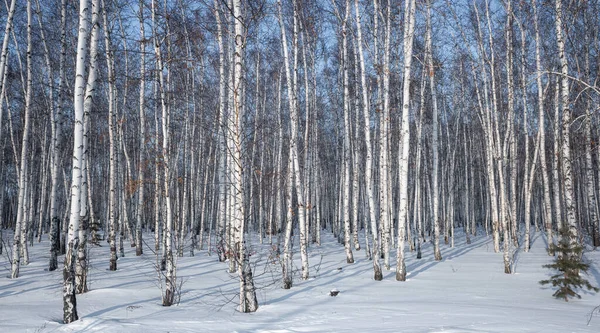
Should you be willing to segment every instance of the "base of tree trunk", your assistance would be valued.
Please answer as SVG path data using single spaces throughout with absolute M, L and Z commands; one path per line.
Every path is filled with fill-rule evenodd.
M 174 295 L 173 291 L 171 291 L 168 287 L 166 291 L 165 290 L 165 295 L 163 299 L 162 304 L 164 306 L 169 306 L 173 305 Z
M 380 267 L 375 266 L 374 269 L 374 280 L 377 281 L 382 281 L 383 279 L 383 275 Z
M 283 289 L 291 289 L 292 285 L 292 280 L 289 278 L 285 278 L 284 281 L 283 285 Z
M 402 265 L 401 269 L 399 268 L 397 268 L 396 275 L 396 280 L 399 281 L 406 281 L 406 268 L 404 263 L 400 264 Z

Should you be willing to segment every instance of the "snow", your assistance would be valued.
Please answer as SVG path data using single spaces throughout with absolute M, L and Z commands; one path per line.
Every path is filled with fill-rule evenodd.
M 13 280 L 8 278 L 10 266 L 5 251 L 0 260 L 0 332 L 286 332 L 600 332 L 600 313 L 590 314 L 600 303 L 600 295 L 581 291 L 582 299 L 566 302 L 552 298 L 552 289 L 538 285 L 538 281 L 548 277 L 551 272 L 541 266 L 552 259 L 545 253 L 545 237 L 539 233 L 534 237 L 530 253 L 516 252 L 514 274 L 503 274 L 502 254 L 493 252 L 492 239 L 482 235 L 473 238 L 473 244 L 466 244 L 462 235 L 457 233 L 455 249 L 442 244 L 443 261 L 434 262 L 431 243 L 425 243 L 421 260 L 407 250 L 408 281 L 395 282 L 395 270 L 384 271 L 384 280 L 380 282 L 372 280 L 372 263 L 365 258 L 364 251 L 354 253 L 355 264 L 346 264 L 344 249 L 330 234 L 323 233 L 323 246 L 310 245 L 310 280 L 300 281 L 299 254 L 295 255 L 294 286 L 289 290 L 282 290 L 279 264 L 273 263 L 272 248 L 254 241 L 252 246 L 259 310 L 251 315 L 236 311 L 238 286 L 237 274 L 228 274 L 228 264 L 218 262 L 216 254 L 209 255 L 206 250 L 196 252 L 196 256 L 179 258 L 177 276 L 182 285 L 181 302 L 175 306 L 162 308 L 159 279 L 155 268 L 156 258 L 148 246 L 143 257 L 135 257 L 135 250 L 127 245 L 125 257 L 119 259 L 117 272 L 108 271 L 108 247 L 106 243 L 90 250 L 89 292 L 77 297 L 79 320 L 69 325 L 62 325 L 62 270 L 51 272 L 46 271 L 49 253 L 47 240 L 30 248 L 31 264 L 21 267 L 21 277 Z M 588 251 L 585 255 L 592 263 L 588 279 L 593 285 L 600 286 L 600 251 Z M 329 296 L 330 290 L 339 290 L 337 297 Z

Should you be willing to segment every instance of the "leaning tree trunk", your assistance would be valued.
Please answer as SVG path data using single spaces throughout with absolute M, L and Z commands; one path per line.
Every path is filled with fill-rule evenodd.
M 30 115 L 32 92 L 32 33 L 31 29 L 32 21 L 32 15 L 31 0 L 28 0 L 27 5 L 27 89 L 26 91 L 22 142 L 19 166 L 20 170 L 18 174 L 19 180 L 18 184 L 19 186 L 17 212 L 17 217 L 15 229 L 12 255 L 11 278 L 18 278 L 21 255 L 21 247 L 27 247 L 24 235 L 27 231 L 26 224 L 27 217 L 26 210 L 26 195 L 29 185 L 29 181 L 27 175 L 27 156 L 29 152 Z M 3 54 L 3 60 L 7 58 Z M 4 66 L 3 62 L 0 66 Z
M 4 93 L 5 85 L 4 87 L 5 82 L 3 79 L 7 67 L 8 59 L 8 44 L 12 28 L 12 24 L 15 11 L 16 0 L 12 0 L 9 8 L 8 9 L 8 14 L 6 19 L 6 23 L 5 30 L 1 52 L 0 59 L 0 90 Z

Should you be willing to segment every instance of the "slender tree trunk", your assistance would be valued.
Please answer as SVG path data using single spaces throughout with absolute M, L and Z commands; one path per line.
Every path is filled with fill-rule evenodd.
M 517 197 L 516 192 L 516 153 L 514 115 L 514 88 L 513 65 L 512 59 L 513 57 L 512 32 L 512 2 L 509 1 L 507 7 L 506 36 L 506 43 L 507 47 L 506 58 L 507 77 L 508 99 L 508 117 L 507 124 L 508 128 L 507 133 L 508 138 L 504 142 L 509 146 L 503 148 L 503 155 L 508 162 L 504 163 L 510 171 L 509 183 L 510 188 L 503 191 L 504 199 L 509 193 L 510 197 L 509 206 L 507 207 L 506 199 L 500 200 L 504 202 L 502 210 L 504 214 L 502 221 L 503 225 L 503 251 L 504 271 L 507 275 L 511 273 L 509 250 L 510 243 L 509 238 L 509 228 L 512 227 L 514 233 L 516 226 L 516 201 Z M 503 174 L 503 168 L 499 172 L 501 176 L 508 177 L 509 173 Z M 516 231 L 513 238 L 516 244 Z M 501 188 L 504 187 L 501 179 Z
M 367 207 L 368 213 L 364 215 L 368 216 L 371 226 L 372 239 L 374 280 L 381 281 L 383 277 L 379 259 L 379 248 L 380 240 L 377 226 L 376 211 L 374 196 L 373 163 L 370 122 L 370 109 L 369 104 L 368 89 L 366 80 L 365 63 L 363 48 L 362 33 L 359 4 L 358 0 L 355 0 L 355 8 L 357 31 L 357 41 L 359 52 L 359 56 L 361 83 L 362 98 L 364 119 L 364 130 L 366 158 L 365 159 L 365 178 L 367 201 Z M 379 0 L 374 0 L 375 4 Z
M 5 83 L 4 79 L 7 66 L 8 62 L 8 52 L 9 54 L 8 45 L 12 28 L 13 19 L 15 11 L 16 4 L 16 0 L 12 0 L 8 9 L 8 13 L 7 13 L 5 30 L 1 52 L 0 59 L 0 80 L 3 80 L 0 83 L 0 89 L 4 94 L 5 88 Z
M 432 183 L 433 215 L 434 239 L 433 243 L 434 249 L 434 257 L 436 261 L 441 261 L 442 258 L 439 246 L 439 236 L 440 232 L 439 223 L 439 202 L 438 179 L 438 167 L 439 163 L 438 142 L 438 118 L 437 93 L 435 83 L 435 69 L 433 65 L 433 56 L 431 30 L 431 0 L 427 0 L 427 5 L 426 51 L 426 57 L 430 87 L 431 91 L 433 112 L 432 117 L 433 121 L 432 126 L 432 150 L 433 152 Z
M 343 60 L 342 67 L 343 65 L 344 115 L 344 151 L 343 155 L 344 161 L 344 173 L 343 206 L 344 236 L 344 244 L 347 263 L 354 263 L 353 253 L 351 247 L 350 211 L 350 191 L 351 187 L 350 176 L 350 164 L 351 160 L 350 143 L 350 99 L 349 88 L 348 67 L 349 57 L 348 59 L 347 32 L 347 23 L 350 12 L 350 1 L 346 0 L 345 11 L 345 15 L 342 22 L 342 29 L 343 47 L 342 45 Z
M 406 21 L 404 29 L 404 68 L 403 87 L 401 137 L 401 147 L 399 159 L 400 163 L 399 168 L 399 179 L 400 183 L 399 196 L 398 235 L 397 261 L 396 276 L 397 281 L 406 281 L 406 271 L 404 253 L 405 224 L 407 219 L 408 207 L 408 176 L 409 160 L 410 126 L 410 83 L 413 45 L 415 22 L 415 0 L 407 0 L 405 6 L 405 13 Z
M 226 122 L 225 117 L 226 84 L 225 65 L 225 55 L 223 37 L 223 30 L 218 0 L 215 0 L 214 3 L 217 26 L 217 39 L 219 47 L 219 121 L 218 119 L 219 127 L 219 158 L 218 162 L 219 184 L 218 194 L 219 198 L 219 216 L 217 230 L 217 250 L 220 261 L 225 261 L 227 255 L 225 250 L 226 246 L 225 232 L 226 216 L 226 188 L 225 184 L 226 170 L 226 154 L 227 150 L 225 140 L 225 134 L 226 130 L 225 125 Z
M 88 177 L 90 164 L 88 151 L 89 141 L 90 117 L 91 110 L 94 103 L 97 72 L 97 54 L 99 21 L 99 0 L 92 0 L 92 14 L 90 42 L 89 53 L 90 51 L 90 58 L 88 75 L 83 107 L 83 141 L 81 167 L 81 187 L 79 195 L 80 206 L 79 219 L 79 243 L 77 256 L 76 275 L 76 293 L 80 294 L 88 291 L 87 282 L 87 234 L 89 223 L 89 215 L 88 210 L 91 210 L 91 201 L 87 200 L 88 188 L 90 180 Z
M 300 239 L 302 267 L 302 279 L 306 280 L 309 276 L 309 271 L 308 258 L 306 246 L 305 208 L 303 202 L 303 193 L 300 166 L 299 168 L 298 143 L 298 120 L 297 97 L 297 79 L 296 79 L 298 51 L 297 40 L 298 29 L 297 18 L 298 15 L 295 0 L 293 1 L 294 13 L 294 26 L 293 47 L 294 57 L 293 61 L 294 76 L 292 77 L 289 60 L 286 33 L 281 11 L 281 2 L 278 1 L 279 20 L 281 31 L 282 44 L 286 76 L 288 88 L 287 87 L 289 101 L 291 125 L 291 133 L 289 154 L 288 179 L 288 188 L 295 190 L 296 197 L 298 201 L 298 218 L 300 226 Z M 288 204 L 288 220 L 292 219 L 291 213 L 293 209 L 292 201 L 293 197 L 290 193 Z M 289 271 L 284 271 L 284 285 L 291 284 L 291 278 Z M 286 230 L 286 240 L 287 234 L 291 234 L 291 230 Z M 291 261 L 291 255 L 284 256 Z M 291 229 L 291 221 L 286 225 Z M 289 247 L 285 247 L 284 251 L 290 251 Z
M 64 279 L 63 290 L 63 319 L 66 324 L 78 320 L 77 307 L 75 293 L 75 266 L 76 254 L 75 250 L 78 245 L 78 234 L 80 215 L 80 197 L 82 177 L 82 168 L 83 152 L 85 83 L 84 78 L 87 49 L 86 41 L 88 32 L 88 13 L 89 9 L 87 0 L 80 0 L 79 23 L 79 30 L 77 50 L 76 77 L 75 83 L 74 100 L 75 120 L 72 171 L 70 213 L 68 237 L 68 244 L 66 252 L 63 275 Z
M 240 282 L 240 312 L 254 312 L 258 310 L 258 305 L 251 267 L 249 261 L 249 255 L 246 248 L 244 237 L 244 225 L 245 221 L 244 208 L 244 190 L 242 156 L 242 132 L 243 106 L 243 98 L 242 94 L 243 88 L 243 51 L 245 44 L 246 33 L 244 23 L 244 17 L 242 13 L 241 0 L 233 0 L 233 9 L 235 38 L 234 61 L 234 105 L 233 112 L 229 117 L 235 117 L 235 124 L 233 136 L 235 149 L 233 158 L 235 162 L 235 166 L 233 170 L 233 177 L 237 187 L 234 216 L 236 228 L 236 247 L 240 262 L 239 274 Z
M 31 108 L 32 86 L 32 27 L 32 15 L 31 0 L 27 0 L 27 85 L 25 101 L 23 132 L 19 166 L 20 170 L 18 174 L 19 179 L 18 184 L 19 186 L 17 212 L 17 217 L 15 229 L 12 255 L 11 274 L 11 278 L 19 278 L 19 267 L 21 263 L 21 247 L 26 248 L 27 244 L 24 241 L 27 230 L 27 208 L 26 204 L 27 198 L 26 196 L 29 185 L 27 174 L 27 156 L 29 152 L 30 113 Z M 10 30 L 10 22 L 7 23 L 7 31 Z M 6 61 L 6 55 L 3 53 L 2 60 Z M 0 63 L 0 66 L 4 67 L 4 63 Z M 5 35 L 5 42 L 8 36 Z M 12 5 L 14 8 L 14 0 Z
M 176 276 L 172 245 L 173 216 L 172 212 L 170 190 L 170 174 L 169 151 L 170 134 L 169 129 L 169 109 L 166 104 L 166 85 L 163 71 L 164 69 L 162 55 L 160 47 L 160 43 L 157 33 L 156 8 L 156 0 L 152 0 L 152 22 L 155 54 L 157 63 L 159 78 L 160 103 L 162 111 L 162 132 L 163 136 L 162 145 L 164 180 L 163 184 L 164 188 L 164 195 L 166 211 L 165 212 L 166 216 L 165 235 L 166 265 L 165 284 L 166 286 L 162 301 L 163 306 L 170 306 L 175 302 L 176 284 Z
M 138 198 L 136 226 L 136 256 L 139 256 L 143 254 L 143 247 L 142 232 L 143 216 L 145 203 L 144 199 L 145 181 L 144 177 L 145 163 L 146 129 L 145 106 L 145 45 L 146 41 L 144 28 L 145 24 L 144 19 L 144 0 L 139 0 L 139 7 L 140 35 L 140 66 L 139 99 L 139 111 L 140 133 L 138 171 Z

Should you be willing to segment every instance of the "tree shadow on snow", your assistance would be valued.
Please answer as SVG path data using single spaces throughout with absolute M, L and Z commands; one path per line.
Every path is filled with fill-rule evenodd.
M 427 255 L 423 254 L 423 258 L 421 259 L 410 258 L 411 262 L 407 264 L 407 278 L 413 278 L 443 262 L 452 260 L 462 256 L 482 246 L 482 245 L 491 241 L 488 236 L 482 236 L 474 240 L 473 237 L 471 244 L 466 244 L 466 242 L 457 245 L 453 248 L 445 246 L 441 246 L 442 256 L 442 261 L 435 261 L 433 257 L 433 247 L 431 243 L 426 243 L 431 246 L 426 246 L 432 251 L 428 251 Z M 444 250 L 443 247 L 447 247 Z

